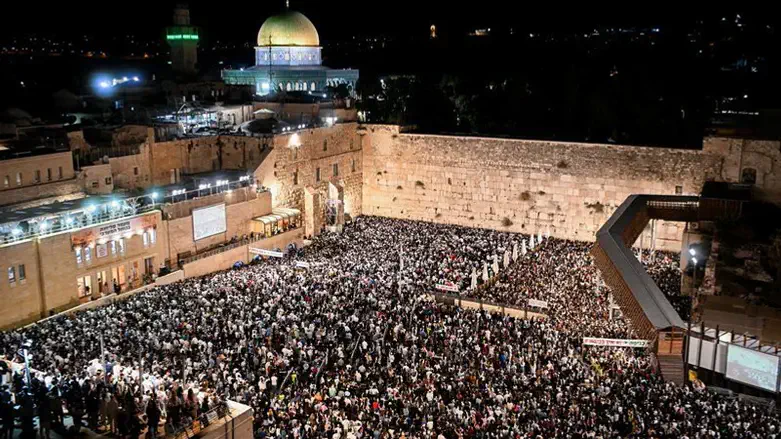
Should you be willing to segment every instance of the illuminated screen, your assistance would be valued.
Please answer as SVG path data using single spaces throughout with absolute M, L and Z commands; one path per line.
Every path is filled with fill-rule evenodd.
M 225 204 L 217 205 L 195 210 L 193 210 L 193 226 L 194 240 L 197 241 L 204 238 L 226 232 L 226 217 Z
M 773 392 L 777 391 L 777 380 L 779 361 L 779 357 L 744 348 L 734 345 L 730 345 L 727 354 L 727 365 L 726 376 L 730 379 L 766 390 Z

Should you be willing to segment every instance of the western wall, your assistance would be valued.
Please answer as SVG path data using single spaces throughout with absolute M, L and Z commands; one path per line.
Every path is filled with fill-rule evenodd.
M 741 158 L 749 151 L 779 151 L 778 142 L 743 142 L 738 145 L 732 139 L 706 138 L 703 150 L 685 150 L 615 145 L 490 138 L 414 134 L 402 132 L 397 126 L 368 125 L 358 128 L 363 137 L 363 214 L 448 223 L 525 233 L 549 232 L 556 237 L 592 242 L 596 232 L 618 206 L 631 194 L 699 194 L 705 180 L 738 181 Z M 684 223 L 658 223 L 655 228 L 656 248 L 679 251 Z M 762 171 L 763 183 L 774 184 L 778 180 L 772 170 Z

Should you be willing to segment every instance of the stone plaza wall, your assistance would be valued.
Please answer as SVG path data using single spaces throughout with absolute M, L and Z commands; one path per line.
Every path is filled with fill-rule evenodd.
M 354 122 L 325 128 L 306 129 L 295 133 L 275 136 L 273 148 L 268 156 L 255 171 L 255 180 L 271 190 L 274 207 L 289 207 L 301 210 L 304 218 L 308 218 L 304 201 L 306 188 L 310 188 L 313 192 L 320 194 L 322 200 L 327 200 L 329 183 L 333 183 L 344 188 L 344 201 L 345 213 L 355 217 L 362 213 L 362 169 L 361 138 L 358 134 L 358 126 Z M 324 209 L 318 209 L 317 214 L 323 223 L 325 214 Z
M 719 178 L 724 168 L 722 155 L 705 151 L 508 139 L 413 134 L 402 133 L 397 126 L 367 125 L 358 129 L 363 135 L 363 214 L 448 223 L 527 233 L 549 230 L 555 237 L 593 242 L 595 233 L 627 196 L 638 193 L 675 194 L 677 189 L 684 194 L 699 194 L 705 180 Z M 656 228 L 657 248 L 679 250 L 684 223 L 659 223 Z

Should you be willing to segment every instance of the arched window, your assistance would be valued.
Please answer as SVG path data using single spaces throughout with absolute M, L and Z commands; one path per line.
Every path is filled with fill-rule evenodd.
M 743 168 L 741 175 L 741 183 L 746 184 L 756 184 L 757 173 L 756 169 L 752 168 Z
M 300 82 L 296 82 L 295 85 L 295 89 L 296 91 L 300 91 L 301 85 L 301 83 Z
M 287 61 L 291 60 L 290 59 L 290 53 L 285 53 L 285 58 L 283 58 Z
M 289 91 L 293 90 L 292 89 L 292 85 L 289 81 L 286 86 L 286 90 Z
M 281 81 L 279 84 L 278 90 L 280 91 L 284 90 L 284 85 Z
M 315 82 L 311 82 L 310 90 L 313 91 L 317 90 L 316 89 L 316 84 Z
M 303 91 L 307 91 L 308 85 L 306 82 L 303 82 L 302 85 L 302 89 Z

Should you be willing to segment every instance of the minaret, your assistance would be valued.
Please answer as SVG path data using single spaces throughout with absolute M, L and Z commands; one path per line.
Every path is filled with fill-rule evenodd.
M 171 62 L 174 72 L 191 74 L 196 73 L 197 57 L 197 48 L 199 40 L 199 31 L 197 27 L 191 26 L 190 21 L 190 15 L 188 6 L 180 4 L 175 7 L 174 14 L 174 25 L 166 28 L 166 39 L 171 48 Z

